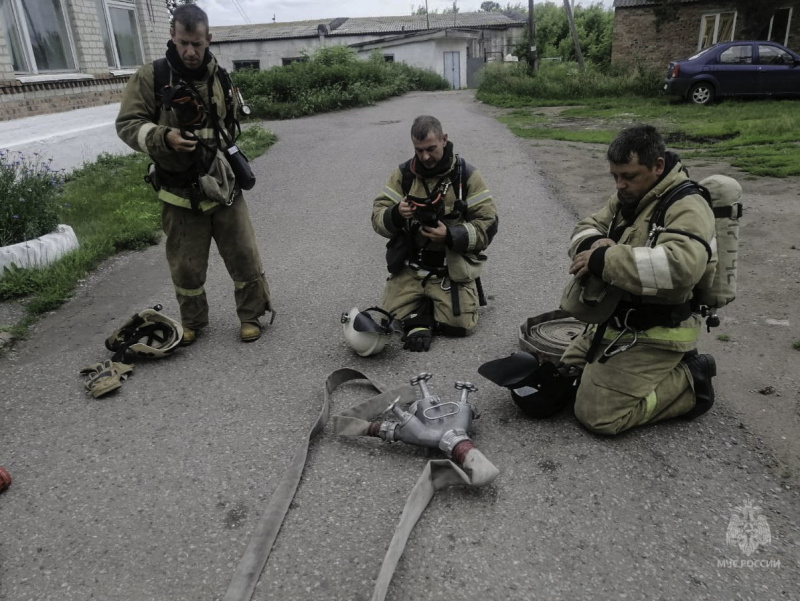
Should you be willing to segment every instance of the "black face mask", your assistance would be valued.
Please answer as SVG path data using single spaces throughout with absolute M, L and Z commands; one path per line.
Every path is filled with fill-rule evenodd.
M 202 126 L 207 111 L 197 91 L 185 82 L 181 81 L 175 85 L 164 90 L 161 97 L 161 101 L 164 109 L 173 111 L 182 129 L 194 129 Z

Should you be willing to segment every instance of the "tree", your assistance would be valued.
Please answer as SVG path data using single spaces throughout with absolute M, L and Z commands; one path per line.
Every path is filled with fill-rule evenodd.
M 589 6 L 577 5 L 574 11 L 574 19 L 581 50 L 586 61 L 599 66 L 606 66 L 610 65 L 613 24 L 613 10 L 605 8 L 601 3 L 597 2 Z M 550 59 L 557 58 L 563 61 L 577 61 L 575 46 L 564 7 L 551 2 L 537 2 L 535 10 L 536 18 L 536 38 L 537 52 L 540 58 Z M 524 38 L 515 48 L 514 54 L 524 60 L 528 60 L 530 43 L 527 29 Z
M 456 0 L 454 0 L 453 3 L 452 7 L 443 9 L 442 14 L 456 14 L 461 11 L 460 10 L 457 5 L 457 4 Z
M 166 0 L 166 4 L 168 11 L 171 15 L 178 6 L 185 4 L 196 4 L 195 0 Z
M 501 11 L 501 6 L 499 3 L 489 0 L 488 0 L 481 3 L 480 10 L 486 12 L 497 12 Z

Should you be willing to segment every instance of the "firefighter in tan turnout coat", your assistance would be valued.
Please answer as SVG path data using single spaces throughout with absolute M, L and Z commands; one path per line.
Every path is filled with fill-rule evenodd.
M 166 253 L 184 327 L 183 344 L 193 344 L 199 330 L 208 324 L 208 306 L 204 289 L 211 241 L 215 242 L 234 284 L 234 294 L 242 341 L 253 341 L 261 336 L 260 317 L 272 310 L 269 292 L 246 203 L 223 152 L 225 136 L 234 139 L 237 98 L 223 84 L 224 74 L 207 48 L 211 39 L 207 15 L 197 5 L 185 4 L 175 9 L 165 62 L 160 62 L 166 72 L 166 90 L 155 90 L 156 63 L 144 65 L 130 80 L 124 93 L 116 125 L 119 137 L 133 149 L 148 154 L 155 163 L 149 176 L 162 202 L 162 224 L 166 237 Z
M 633 427 L 677 416 L 691 419 L 707 411 L 715 401 L 711 379 L 717 373 L 713 357 L 695 351 L 702 321 L 693 300 L 693 289 L 713 279 L 716 262 L 714 214 L 705 199 L 694 193 L 673 202 L 664 217 L 664 228 L 653 243 L 647 240 L 657 203 L 688 178 L 676 154 L 666 152 L 663 140 L 652 126 L 638 126 L 622 131 L 608 148 L 608 160 L 617 191 L 600 211 L 580 221 L 574 229 L 568 251 L 572 261 L 569 272 L 587 284 L 592 280 L 606 286 L 615 307 L 609 321 L 594 327 L 571 343 L 561 361 L 582 369 L 575 402 L 575 416 L 592 431 L 612 435 Z M 586 310 L 590 312 L 603 304 L 603 300 Z M 584 288 L 584 300 L 591 298 Z
M 497 230 L 497 211 L 491 193 L 479 172 L 457 155 L 438 119 L 424 115 L 416 118 L 411 129 L 411 138 L 415 151 L 414 157 L 394 170 L 382 192 L 373 202 L 372 227 L 378 234 L 390 239 L 387 255 L 387 266 L 391 274 L 384 289 L 382 308 L 403 322 L 405 349 L 417 352 L 429 350 L 432 336 L 436 332 L 462 337 L 473 330 L 477 323 L 481 299 L 480 274 L 486 258 L 485 251 Z

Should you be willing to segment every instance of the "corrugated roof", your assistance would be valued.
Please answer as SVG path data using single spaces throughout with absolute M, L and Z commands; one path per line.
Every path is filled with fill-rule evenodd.
M 254 24 L 227 26 L 211 26 L 212 43 L 243 41 L 248 40 L 259 40 L 312 37 L 318 36 L 318 25 L 323 24 L 328 25 L 328 21 L 310 20 L 282 23 Z
M 663 0 L 614 0 L 613 4 L 613 8 L 621 8 L 636 7 L 653 6 L 661 4 L 665 1 Z M 693 3 L 700 0 L 672 0 L 672 2 L 685 3 Z
M 320 20 L 210 27 L 214 43 L 236 42 L 241 41 L 315 37 L 319 35 L 320 24 L 328 29 L 326 35 L 334 36 L 353 35 L 388 34 L 454 27 L 473 28 L 501 26 L 525 25 L 525 21 L 511 18 L 501 13 L 474 12 L 476 13 L 459 13 L 454 19 L 453 15 L 431 14 L 429 20 L 424 16 L 373 17 L 361 18 L 340 18 L 328 20 Z

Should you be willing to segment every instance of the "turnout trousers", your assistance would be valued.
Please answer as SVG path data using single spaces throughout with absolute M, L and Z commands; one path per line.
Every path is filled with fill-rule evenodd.
M 574 339 L 561 358 L 564 363 L 578 366 L 583 368 L 574 408 L 575 416 L 582 424 L 595 433 L 612 435 L 637 426 L 679 416 L 691 410 L 695 404 L 692 378 L 687 366 L 681 362 L 685 352 L 639 342 L 623 352 L 615 354 L 602 363 L 598 361 L 612 340 L 604 338 L 591 363 L 585 361 L 594 334 L 592 330 Z
M 393 314 L 397 319 L 403 319 L 414 313 L 422 311 L 427 298 L 432 303 L 434 320 L 438 323 L 469 333 L 478 324 L 479 306 L 477 289 L 474 281 L 457 284 L 460 309 L 460 316 L 453 315 L 452 283 L 449 279 L 432 275 L 427 277 L 406 266 L 401 272 L 389 277 L 385 286 L 381 306 L 386 311 Z
M 260 317 L 272 309 L 268 284 L 263 269 L 246 203 L 243 196 L 239 193 L 231 206 L 221 208 L 211 213 L 201 214 L 163 202 L 162 207 L 162 227 L 166 237 L 166 255 L 180 310 L 182 326 L 194 329 L 200 329 L 208 324 L 208 308 L 205 285 L 211 241 L 214 240 L 234 285 L 234 292 L 237 314 L 241 322 L 257 324 Z

